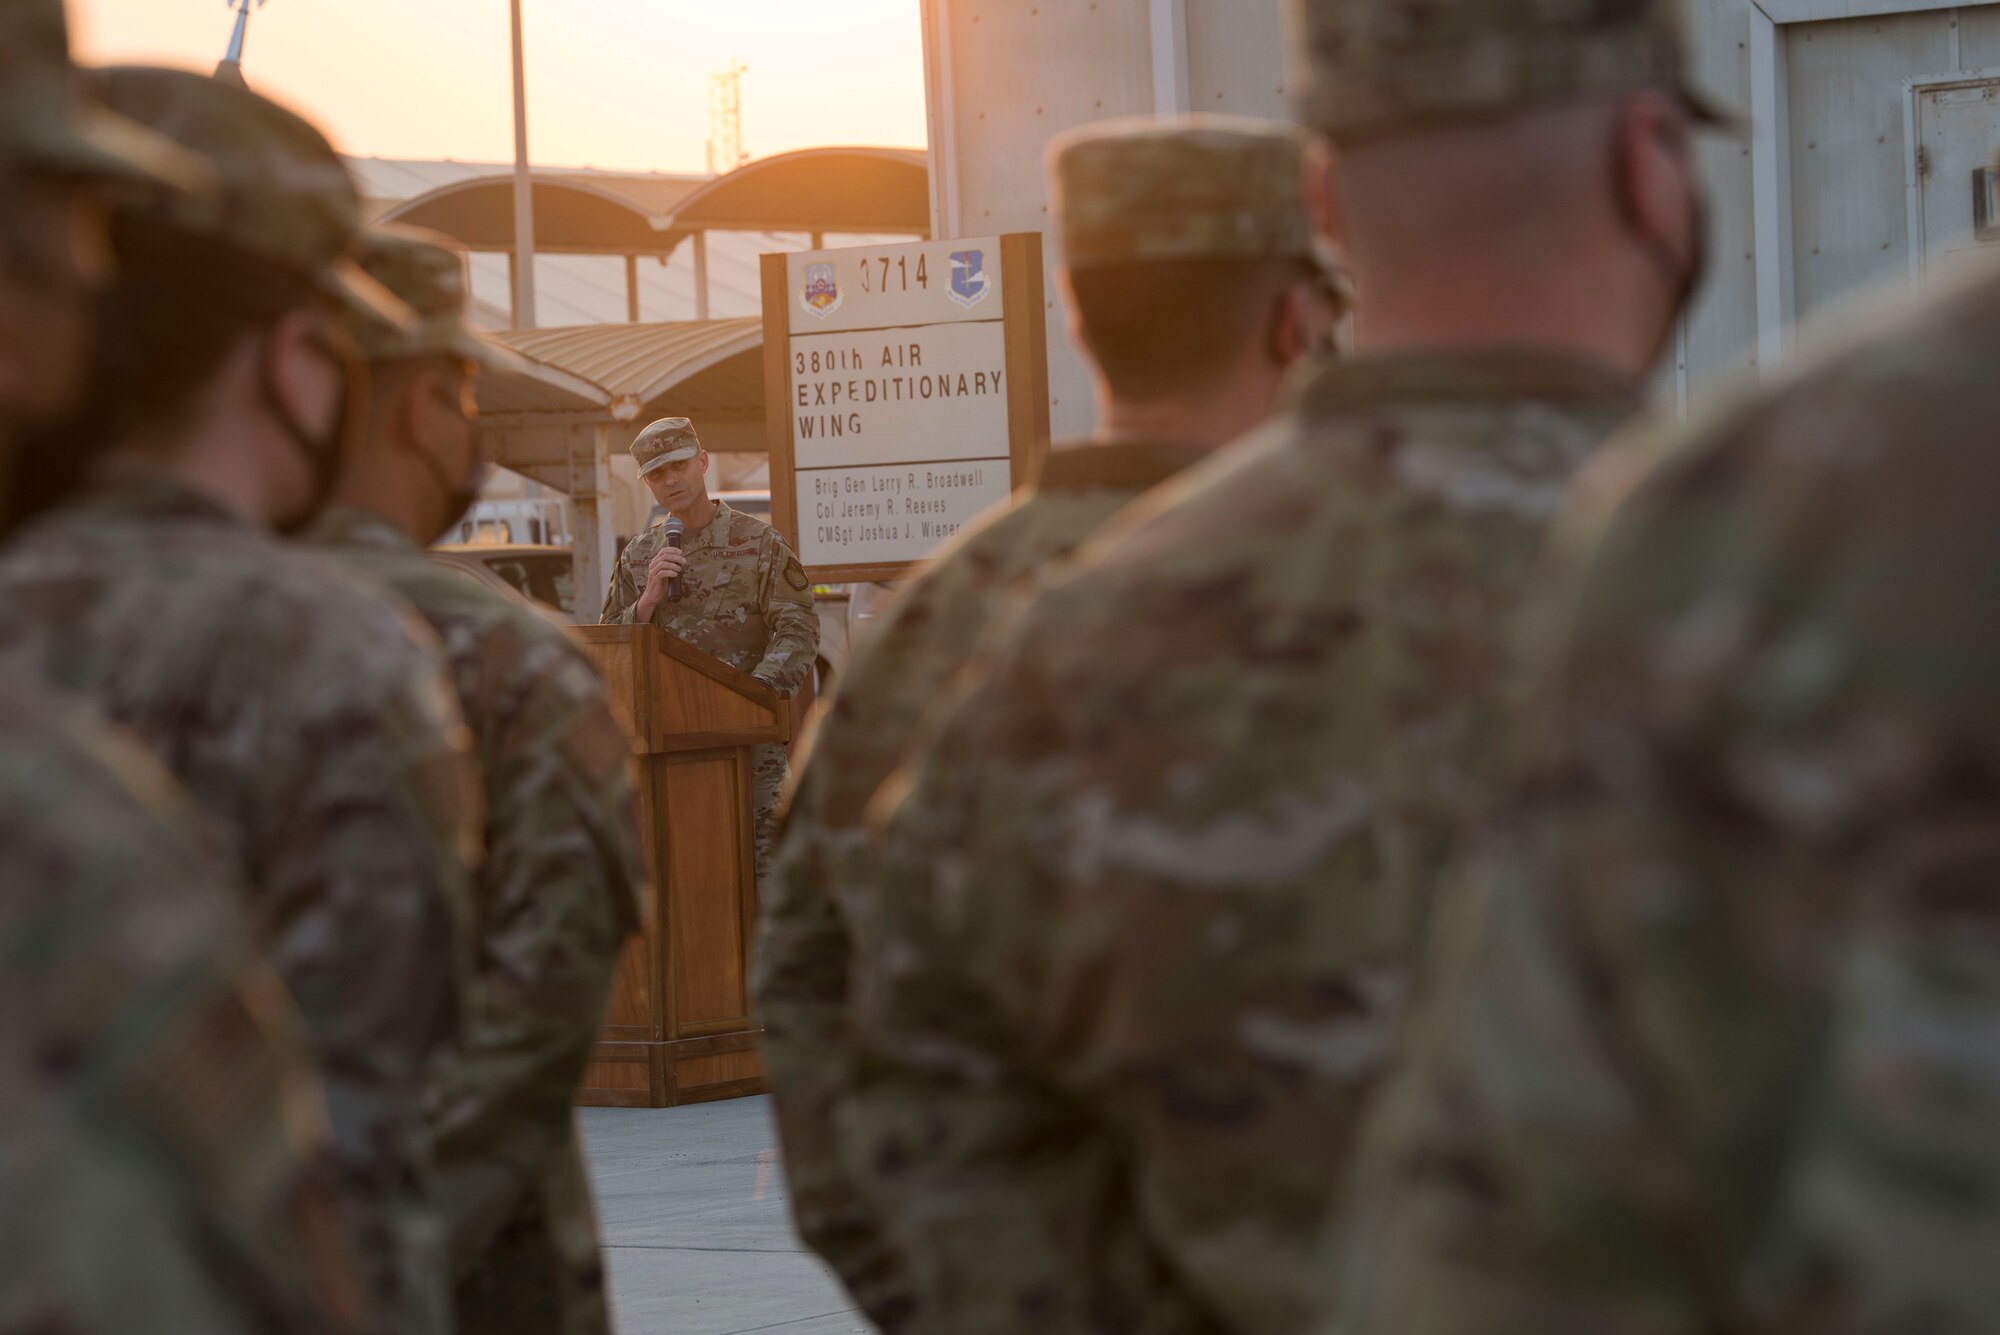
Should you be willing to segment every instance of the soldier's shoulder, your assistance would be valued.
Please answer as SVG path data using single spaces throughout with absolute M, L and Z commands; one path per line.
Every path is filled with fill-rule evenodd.
M 449 628 L 462 628 L 473 636 L 501 630 L 527 643 L 570 647 L 559 615 L 510 588 L 500 588 L 446 565 L 422 552 L 365 553 L 360 568 L 378 576 L 392 594 L 406 601 L 442 634 Z
M 366 672 L 403 672 L 426 663 L 436 647 L 435 638 L 408 602 L 386 587 L 328 554 L 279 544 L 250 593 L 256 604 L 248 613 L 248 630 L 262 630 L 282 639 L 302 638 L 311 655 L 302 666 L 342 667 Z
M 37 941 L 28 952 L 83 950 L 109 961 L 125 952 L 156 959 L 233 939 L 234 909 L 202 816 L 152 757 L 104 725 L 79 703 L 11 676 L 0 680 L 0 730 L 9 742 L 0 752 L 0 926 L 26 911 L 37 926 Z M 9 947 L 8 957 L 22 963 L 27 958 Z
M 1277 532 L 1301 537 L 1340 523 L 1354 502 L 1329 483 L 1324 456 L 1309 447 L 1300 422 L 1283 420 L 1270 424 L 1206 462 L 1147 492 L 1092 534 L 1035 601 L 1036 609 L 1053 614 L 1059 609 L 1092 618 L 1149 620 L 1164 613 L 1194 615 L 1255 599 L 1272 586 L 1256 576 L 1268 565 L 1298 561 L 1290 543 L 1272 541 Z
M 730 507 L 728 513 L 729 530 L 726 536 L 726 544 L 733 547 L 754 546 L 763 552 L 781 552 L 788 557 L 793 553 L 790 545 L 774 525 L 745 511 Z

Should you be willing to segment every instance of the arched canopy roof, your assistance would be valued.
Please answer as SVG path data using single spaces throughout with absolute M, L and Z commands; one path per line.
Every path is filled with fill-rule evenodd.
M 927 155 L 917 150 L 860 147 L 808 149 L 756 161 L 718 178 L 538 172 L 531 179 L 537 253 L 668 255 L 689 235 L 700 230 L 926 234 L 930 223 Z M 497 173 L 445 185 L 389 209 L 381 219 L 431 228 L 476 251 L 511 250 L 515 243 L 512 175 Z
M 609 432 L 614 452 L 622 451 L 643 424 L 661 416 L 688 416 L 710 452 L 755 452 L 765 450 L 762 329 L 759 317 L 728 320 L 598 325 L 504 332 L 496 336 L 529 363 L 524 373 L 482 378 L 478 391 L 482 422 L 495 461 L 566 490 L 571 482 L 567 469 L 580 430 L 598 426 Z
M 698 410 L 762 412 L 762 319 L 753 316 L 728 320 L 596 325 L 567 328 L 506 331 L 497 338 L 538 365 L 601 388 L 608 397 L 610 414 L 622 422 L 663 415 L 695 415 Z
M 927 155 L 919 150 L 870 147 L 828 147 L 802 150 L 754 161 L 702 185 L 676 205 L 672 223 L 680 230 L 742 230 L 784 232 L 895 233 L 928 234 L 930 207 Z
M 559 367 L 523 357 L 519 368 L 503 372 L 486 370 L 477 381 L 477 402 L 482 417 L 559 413 L 609 413 L 612 396 L 598 384 Z
M 669 254 L 685 235 L 672 231 L 671 209 L 703 183 L 692 178 L 534 173 L 531 183 L 537 253 L 608 254 Z M 497 173 L 443 186 L 389 209 L 381 219 L 425 227 L 443 233 L 474 251 L 512 250 L 515 240 L 512 176 Z

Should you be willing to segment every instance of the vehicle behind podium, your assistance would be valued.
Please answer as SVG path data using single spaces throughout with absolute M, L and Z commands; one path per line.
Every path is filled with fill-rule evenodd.
M 645 928 L 620 959 L 610 1005 L 578 1101 L 589 1106 L 661 1107 L 762 1093 L 766 1085 L 748 998 L 748 954 L 757 916 L 750 751 L 756 744 L 790 740 L 788 702 L 768 686 L 651 625 L 594 625 L 573 628 L 577 639 L 607 681 L 613 712 L 633 739 L 638 765 L 640 819 L 650 872 Z

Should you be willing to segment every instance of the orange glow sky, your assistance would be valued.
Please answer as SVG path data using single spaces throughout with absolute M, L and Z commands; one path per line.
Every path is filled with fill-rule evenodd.
M 821 144 L 924 145 L 926 133 L 918 0 L 523 0 L 532 158 L 538 163 L 679 171 L 704 170 L 710 75 L 736 58 L 749 68 L 743 82 L 745 145 L 752 157 Z M 510 161 L 513 149 L 507 0 L 270 0 L 252 20 L 244 69 L 253 86 L 316 119 L 344 152 L 385 157 Z M 136 61 L 212 69 L 225 47 L 233 18 L 221 0 L 69 0 L 78 58 L 89 63 Z

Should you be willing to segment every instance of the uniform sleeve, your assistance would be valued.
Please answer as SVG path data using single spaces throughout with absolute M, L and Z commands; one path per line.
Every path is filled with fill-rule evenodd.
M 422 627 L 373 610 L 318 626 L 316 652 L 292 660 L 327 665 L 311 679 L 272 674 L 263 763 L 264 787 L 245 797 L 260 807 L 247 860 L 267 911 L 261 934 L 313 1037 L 331 1110 L 343 1195 L 357 1203 L 364 1264 L 399 1329 L 435 1330 L 448 1297 L 422 1099 L 431 1063 L 452 1038 L 463 1004 L 474 922 L 469 881 L 481 850 L 481 790 L 434 640 Z
M 526 651 L 509 628 L 489 632 L 483 651 L 497 666 L 478 675 L 483 683 L 506 683 L 507 698 L 467 701 L 480 737 L 488 791 L 488 852 L 482 875 L 480 959 L 459 1046 L 439 1078 L 433 1105 L 438 1167 L 451 1217 L 454 1266 L 461 1275 L 475 1265 L 552 1156 L 573 1133 L 572 1101 L 600 1029 L 620 946 L 636 925 L 644 878 L 629 768 L 629 745 L 588 666 L 549 645 Z M 524 662 L 524 653 L 540 653 L 543 662 Z
M 1504 1332 L 1991 1329 L 2000 1315 L 2000 1283 L 1971 1256 L 1996 1236 L 1992 1142 L 1991 1046 L 1967 1040 L 2000 1016 L 1992 949 L 2000 843 L 1982 812 L 1995 800 L 1990 689 L 2000 656 L 1944 591 L 1992 547 L 1990 518 L 1921 492 L 1922 460 L 1886 479 L 1860 467 L 1791 472 L 1798 458 L 1820 464 L 1857 408 L 1819 393 L 1801 427 L 1813 453 L 1773 451 L 1762 475 L 1731 475 L 1743 457 L 1693 450 L 1621 515 L 1583 582 L 1546 709 L 1531 717 L 1526 779 L 1443 903 L 1409 1051 L 1360 1157 L 1368 1169 L 1334 1242 L 1339 1280 L 1328 1329 L 1347 1335 L 1499 1335 Z M 1787 673 L 1807 652 L 1825 672 Z
M 751 674 L 787 695 L 796 694 L 808 681 L 817 660 L 820 631 L 811 583 L 801 563 L 775 531 L 769 534 L 770 549 L 765 575 L 762 613 L 771 635 L 764 657 Z
M 908 1282 L 866 1193 L 842 1156 L 838 1125 L 849 1088 L 853 1043 L 848 1007 L 850 938 L 828 886 L 828 839 L 866 837 L 860 830 L 830 832 L 823 823 L 824 789 L 842 778 L 812 766 L 809 746 L 769 875 L 760 893 L 761 916 L 753 985 L 794 1217 L 801 1236 L 834 1270 L 864 1312 L 884 1329 L 895 1329 L 910 1313 Z
M 1123 1330 L 1165 1333 L 1216 1329 L 1175 1284 L 1122 1199 L 1125 1167 L 1092 1108 L 1024 1059 L 1022 1008 L 1039 1004 L 1049 952 L 1039 879 L 1020 853 L 1031 836 L 1015 775 L 977 762 L 986 749 L 979 722 L 997 708 L 988 682 L 953 701 L 923 747 L 923 759 L 884 787 L 876 815 L 884 840 L 879 919 L 857 932 L 868 971 L 853 984 L 862 1064 L 846 1128 L 848 1160 L 864 1166 L 890 1238 L 905 1259 L 921 1307 L 945 1313 L 953 1330 L 1016 1330 L 1022 1311 L 1034 1310 L 1038 1330 L 1101 1330 L 1101 1312 L 1118 1312 Z
M 602 624 L 630 624 L 634 621 L 636 606 L 644 589 L 630 567 L 634 564 L 626 558 L 634 555 L 640 539 L 635 537 L 619 555 L 609 582 L 600 618 Z
M 0 1170 L 0 1194 L 38 1207 L 13 1210 L 0 1231 L 0 1323 L 47 1329 L 147 1329 L 169 1335 L 260 1329 L 281 1315 L 287 1328 L 330 1332 L 374 1329 L 328 1171 L 324 1102 L 309 1050 L 281 984 L 252 959 L 240 887 L 189 835 L 201 819 L 175 796 L 148 758 L 105 736 L 58 748 L 39 745 L 48 716 L 16 719 L 2 700 L 0 714 L 16 752 L 37 759 L 0 784 L 0 930 L 10 943 L 8 1040 L 61 1056 L 9 1081 L 7 1166 Z M 125 1245 L 105 1247 L 105 1237 L 135 1228 Z

